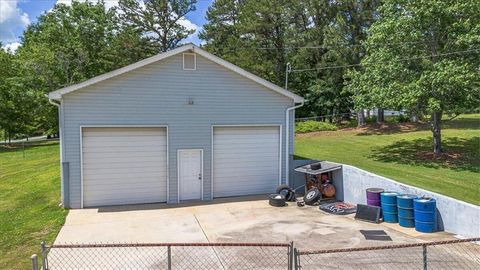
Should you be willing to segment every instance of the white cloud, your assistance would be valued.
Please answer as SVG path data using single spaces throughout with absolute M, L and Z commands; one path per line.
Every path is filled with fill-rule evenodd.
M 17 7 L 18 0 L 0 0 L 0 40 L 3 42 L 9 43 L 18 41 L 17 33 L 22 31 L 26 26 L 30 24 L 30 20 L 28 14 L 24 12 Z
M 19 46 L 20 48 L 21 44 L 22 43 L 17 42 L 14 42 L 12 43 L 7 44 L 1 48 L 8 52 L 15 53 Z
M 184 41 L 186 43 L 197 43 L 199 39 L 198 36 L 198 35 L 201 29 L 199 26 L 191 22 L 191 21 L 184 17 L 179 20 L 178 23 L 183 26 L 189 30 L 195 30 L 195 32 L 187 37 Z

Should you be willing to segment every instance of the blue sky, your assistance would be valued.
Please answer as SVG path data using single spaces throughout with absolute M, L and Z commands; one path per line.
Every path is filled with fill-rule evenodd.
M 8 48 L 14 50 L 19 46 L 20 38 L 24 29 L 31 23 L 36 21 L 38 16 L 49 10 L 58 2 L 68 4 L 72 2 L 72 0 L 0 0 L 0 40 L 4 48 Z M 197 0 L 196 11 L 188 14 L 182 24 L 187 27 L 192 29 L 196 29 L 196 32 L 185 41 L 201 44 L 198 38 L 198 33 L 206 21 L 205 17 L 208 7 L 214 0 Z M 107 7 L 113 6 L 117 4 L 119 0 L 105 0 Z M 92 2 L 97 0 L 88 0 Z

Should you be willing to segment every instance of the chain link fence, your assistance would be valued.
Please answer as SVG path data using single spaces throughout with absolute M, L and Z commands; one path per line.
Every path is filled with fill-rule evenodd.
M 56 245 L 48 246 L 42 243 L 42 257 L 32 256 L 32 270 L 81 269 L 228 269 L 294 269 L 298 270 L 321 269 L 437 269 L 480 269 L 480 238 L 469 239 L 366 247 L 335 249 L 313 250 L 308 251 L 295 249 L 293 242 L 288 244 L 266 243 L 172 243 L 150 244 L 100 244 Z
M 474 242 L 480 241 L 480 238 L 473 238 L 469 239 L 444 241 L 424 243 L 406 244 L 382 246 L 357 248 L 335 249 L 308 251 L 304 251 L 294 250 L 294 259 L 295 269 L 307 270 L 312 269 L 385 269 L 391 270 L 401 269 L 480 269 L 480 245 Z
M 42 270 L 71 269 L 193 269 L 197 270 L 204 269 L 291 269 L 293 265 L 293 243 L 287 244 L 259 243 L 163 243 L 159 244 L 93 244 L 71 245 L 55 245 L 49 246 L 42 244 Z M 34 263 L 33 269 L 39 269 Z

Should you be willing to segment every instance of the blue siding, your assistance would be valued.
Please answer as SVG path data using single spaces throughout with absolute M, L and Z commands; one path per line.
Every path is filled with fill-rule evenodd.
M 204 148 L 204 199 L 211 199 L 211 126 L 229 124 L 281 124 L 285 130 L 285 109 L 293 105 L 293 100 L 260 85 L 202 57 L 197 55 L 197 70 L 182 70 L 182 53 L 163 60 L 65 95 L 62 100 L 63 104 L 64 162 L 70 162 L 69 177 L 70 207 L 80 208 L 80 125 L 168 125 L 169 149 L 169 203 L 177 202 L 177 150 L 187 148 Z M 282 148 L 282 179 L 285 180 L 285 147 L 284 142 Z M 290 133 L 290 148 L 293 149 L 293 132 Z M 189 99 L 193 99 L 194 105 L 187 105 Z M 293 113 L 290 120 L 293 131 Z M 285 131 L 283 134 L 282 141 L 285 142 Z

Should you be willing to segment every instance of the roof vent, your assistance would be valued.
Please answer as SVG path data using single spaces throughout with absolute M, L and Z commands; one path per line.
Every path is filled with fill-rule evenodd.
M 194 53 L 183 53 L 183 70 L 196 70 L 196 54 Z

